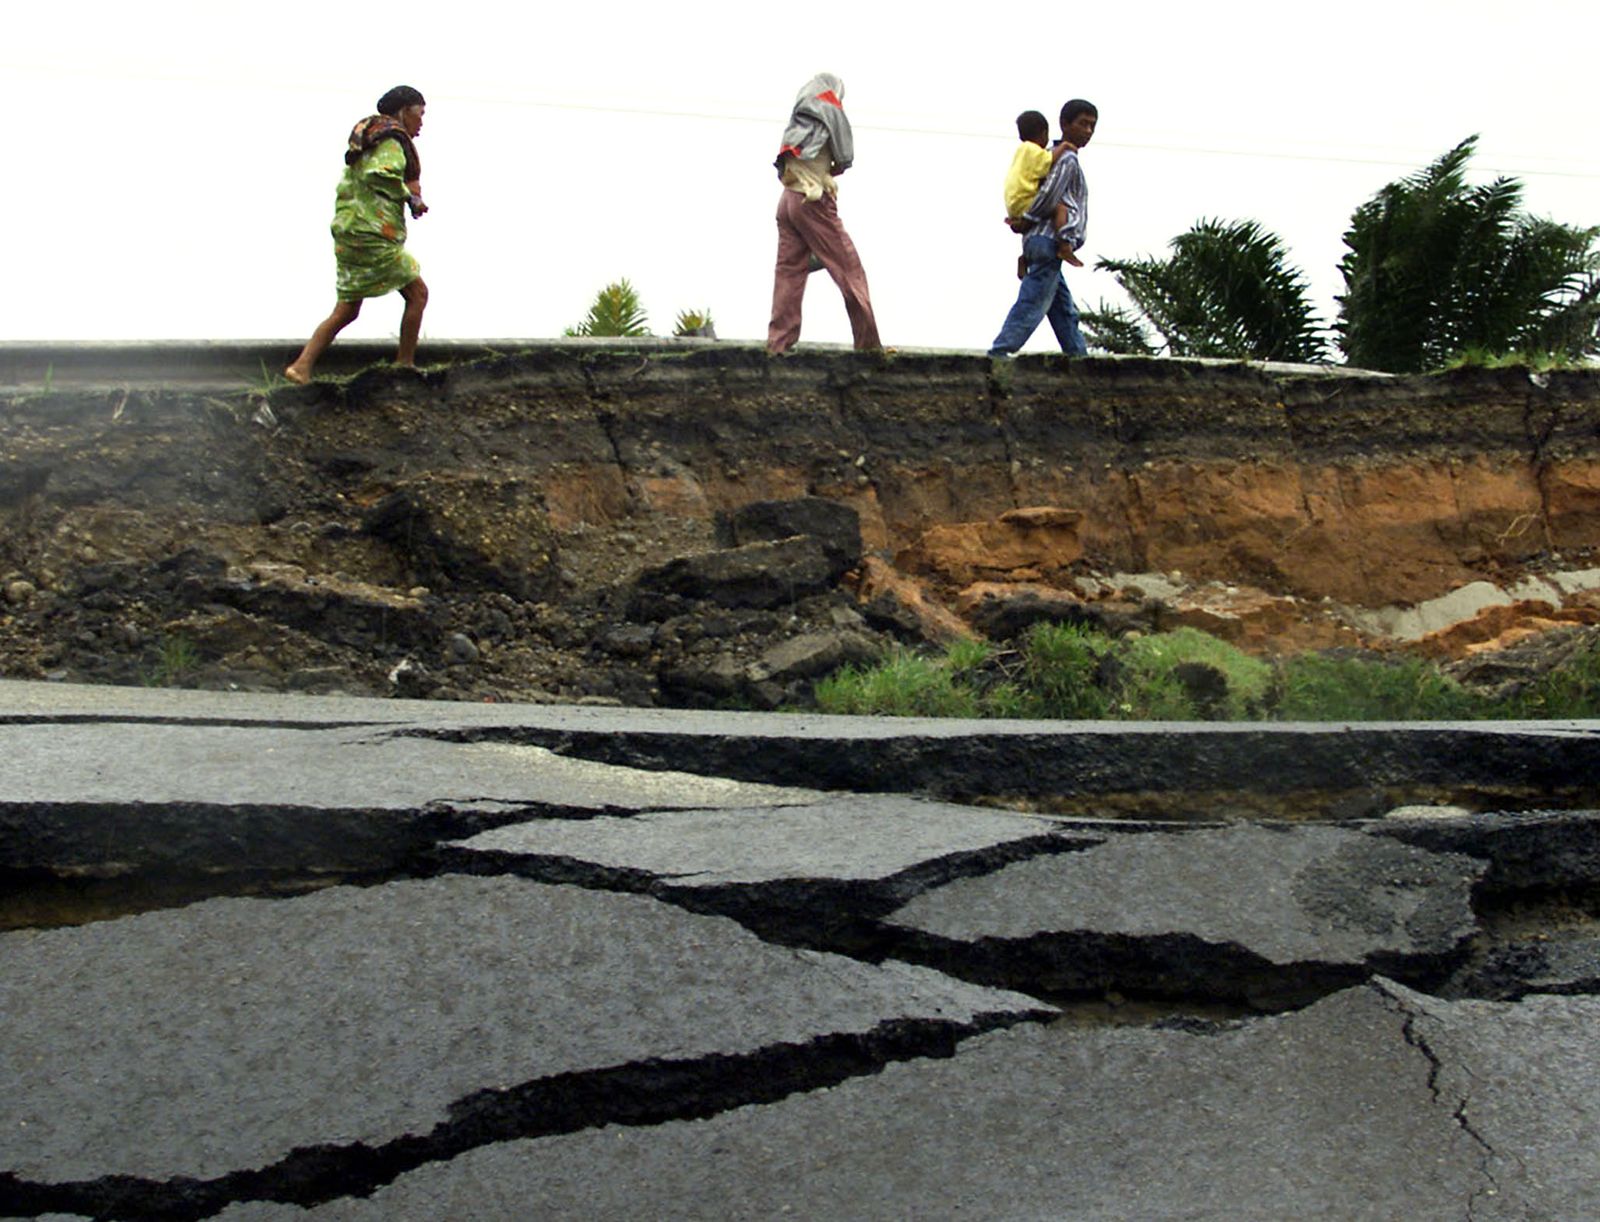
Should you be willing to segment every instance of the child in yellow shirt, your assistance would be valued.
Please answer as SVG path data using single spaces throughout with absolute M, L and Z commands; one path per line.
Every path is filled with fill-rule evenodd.
M 1059 157 L 1075 147 L 1064 141 L 1052 150 L 1049 146 L 1049 122 L 1042 113 L 1030 109 L 1017 116 L 1016 125 L 1021 143 L 1015 153 L 1005 179 L 1004 191 L 1008 222 L 1020 218 L 1033 201 L 1043 180 Z M 1065 224 L 1065 205 L 1058 205 L 1055 225 Z M 1026 274 L 1026 260 L 1018 257 L 1018 279 Z
M 1007 218 L 1017 218 L 1028 208 L 1054 161 L 1049 145 L 1049 122 L 1040 112 L 1028 110 L 1016 118 L 1017 131 L 1021 142 L 1015 153 L 1005 179 L 1004 189 Z

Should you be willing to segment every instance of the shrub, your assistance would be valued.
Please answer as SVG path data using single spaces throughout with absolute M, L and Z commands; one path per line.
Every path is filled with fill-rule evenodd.
M 1271 667 L 1228 643 L 1187 626 L 1173 632 L 1130 639 L 1123 643 L 1117 655 L 1123 671 L 1115 715 L 1146 720 L 1242 719 L 1262 715 L 1272 676 Z

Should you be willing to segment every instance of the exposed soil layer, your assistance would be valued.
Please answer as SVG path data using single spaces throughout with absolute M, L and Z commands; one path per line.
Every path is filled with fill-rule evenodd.
M 1156 628 L 1187 622 L 1264 653 L 1386 642 L 1358 611 L 1422 603 L 1483 581 L 1510 590 L 1529 575 L 1584 569 L 1600 538 L 1600 373 L 1465 370 L 1420 379 L 1303 374 L 1168 361 L 804 353 L 776 360 L 744 347 L 655 354 L 582 347 L 487 359 L 426 372 L 372 369 L 346 381 L 232 396 L 165 391 L 57 391 L 0 404 L 0 675 L 474 699 L 599 699 L 679 705 L 803 703 L 816 675 L 900 641 L 1007 631 L 1009 608 L 1052 600 Z M 1594 593 L 1574 587 L 1560 604 L 1508 598 L 1461 614 L 1484 627 L 1417 646 L 1450 657 L 1600 616 Z M 743 537 L 729 524 L 742 507 L 805 497 L 849 508 L 860 517 L 856 550 L 783 543 L 782 523 Z M 664 573 L 670 560 L 712 555 Z

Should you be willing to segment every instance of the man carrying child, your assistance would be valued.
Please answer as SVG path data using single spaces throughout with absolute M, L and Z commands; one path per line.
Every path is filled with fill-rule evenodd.
M 1092 140 L 1098 118 L 1097 108 L 1083 99 L 1072 99 L 1061 110 L 1062 139 L 1054 151 L 1054 163 L 1040 184 L 1032 203 L 1017 217 L 1007 219 L 1014 231 L 1023 234 L 1022 280 L 1017 299 L 988 353 L 992 357 L 1013 355 L 1029 338 L 1041 320 L 1047 317 L 1064 353 L 1070 356 L 1084 355 L 1088 350 L 1078 325 L 1078 313 L 1061 271 L 1062 260 L 1081 267 L 1076 251 L 1085 242 L 1087 215 L 1087 188 L 1077 153 Z M 1029 139 L 1022 127 L 1027 114 L 1019 118 L 1019 132 Z M 1023 150 L 1013 163 L 1023 161 Z

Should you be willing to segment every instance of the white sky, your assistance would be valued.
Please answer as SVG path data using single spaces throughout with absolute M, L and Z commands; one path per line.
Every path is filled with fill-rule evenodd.
M 638 287 L 658 334 L 686 307 L 710 307 L 722 338 L 763 338 L 770 299 L 778 186 L 770 164 L 795 91 L 818 70 L 841 75 L 858 146 L 856 165 L 841 181 L 840 212 L 862 254 L 886 344 L 986 348 L 1014 298 L 1016 241 L 1000 222 L 1000 190 L 1022 108 L 1054 115 L 1070 96 L 1088 97 L 1101 109 L 1100 131 L 1083 159 L 1091 190 L 1087 267 L 1068 276 L 1080 305 L 1119 298 L 1112 276 L 1092 270 L 1092 256 L 1156 253 L 1201 216 L 1257 220 L 1284 238 L 1330 322 L 1348 216 L 1379 187 L 1479 132 L 1476 178 L 1507 172 L 1524 180 L 1529 210 L 1572 224 L 1600 223 L 1600 159 L 1593 85 L 1600 7 L 1594 0 L 1354 0 L 1335 6 L 1247 0 L 1037 7 L 944 2 L 589 4 L 258 2 L 0 3 L 0 106 L 7 152 L 0 206 L 0 339 L 304 337 L 334 301 L 329 218 L 346 132 L 391 84 L 412 83 L 428 96 L 427 124 L 418 144 L 431 214 L 411 226 L 410 246 L 432 291 L 424 337 L 551 337 L 579 319 L 602 284 L 625 275 Z M 839 293 L 819 274 L 808 290 L 803 340 L 849 341 Z M 393 336 L 402 303 L 374 300 L 346 335 Z M 1029 349 L 1055 348 L 1044 325 Z

